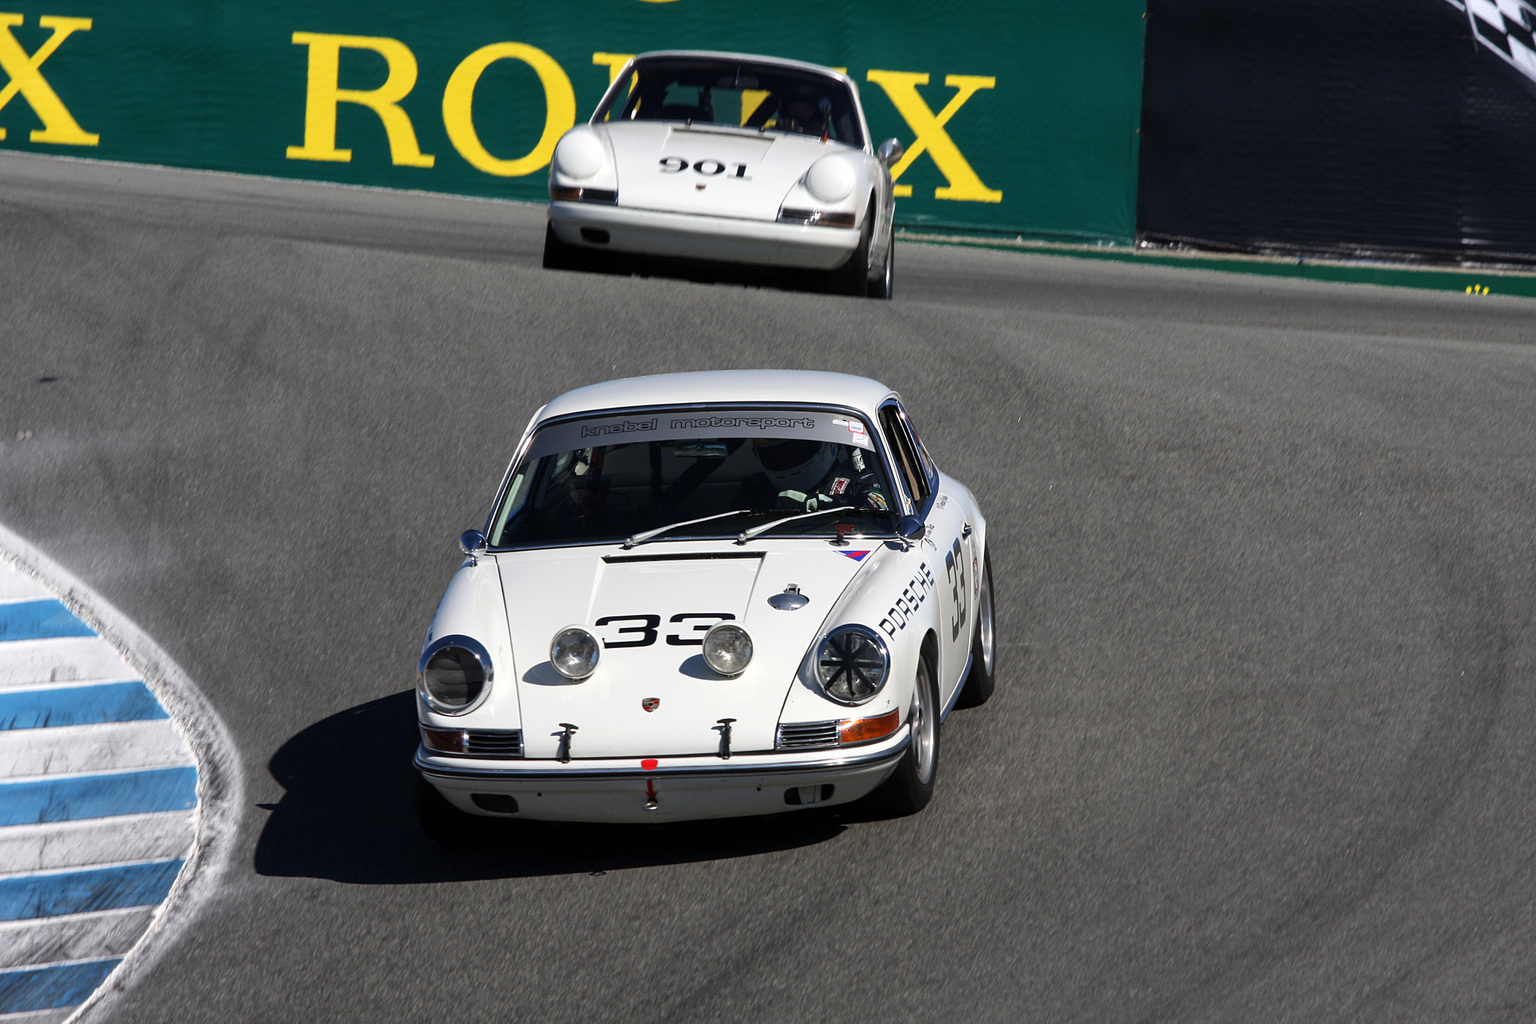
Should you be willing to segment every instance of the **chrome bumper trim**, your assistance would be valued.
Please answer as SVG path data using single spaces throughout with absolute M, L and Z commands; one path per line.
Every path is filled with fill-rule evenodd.
M 698 777 L 711 778 L 816 772 L 876 767 L 895 762 L 905 753 L 910 741 L 909 731 L 894 746 L 863 754 L 851 753 L 840 756 L 779 761 L 768 763 L 733 763 L 722 760 L 719 764 L 672 766 L 659 765 L 656 769 L 628 768 L 583 768 L 577 760 L 568 768 L 521 767 L 489 768 L 446 766 L 428 761 L 419 745 L 412 765 L 425 776 L 447 779 L 493 779 L 527 781 L 589 780 L 639 780 L 664 777 Z M 542 762 L 551 765 L 558 762 Z

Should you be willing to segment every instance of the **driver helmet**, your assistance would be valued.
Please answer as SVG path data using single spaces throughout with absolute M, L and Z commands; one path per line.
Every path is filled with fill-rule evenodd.
M 813 134 L 818 134 L 826 128 L 831 108 L 830 101 L 823 97 L 819 98 L 803 87 L 797 93 L 785 97 L 782 102 L 778 119 L 778 127 L 782 130 Z
M 837 453 L 835 444 L 802 438 L 761 438 L 754 441 L 754 447 L 768 480 L 780 491 L 793 490 L 808 492 L 829 474 L 836 461 Z

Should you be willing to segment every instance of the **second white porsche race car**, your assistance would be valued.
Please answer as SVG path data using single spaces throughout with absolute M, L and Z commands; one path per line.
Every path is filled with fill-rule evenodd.
M 570 129 L 557 145 L 550 167 L 545 267 L 579 270 L 600 253 L 636 254 L 805 270 L 820 273 L 829 291 L 889 299 L 892 294 L 894 189 L 889 168 L 904 152 L 895 138 L 873 147 L 856 86 L 848 76 L 819 65 L 760 56 L 700 51 L 641 53 L 621 69 L 587 124 Z

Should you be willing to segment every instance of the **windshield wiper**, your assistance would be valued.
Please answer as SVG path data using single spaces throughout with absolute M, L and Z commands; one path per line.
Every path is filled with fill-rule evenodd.
M 765 532 L 779 526 L 796 521 L 836 513 L 859 510 L 854 506 L 840 506 L 809 512 L 800 513 L 785 517 L 754 527 L 742 532 L 737 538 L 736 543 L 743 544 Z
M 626 550 L 673 530 L 688 526 L 750 513 L 757 510 L 749 509 L 739 509 L 681 522 L 674 523 L 638 533 L 629 537 L 621 547 Z

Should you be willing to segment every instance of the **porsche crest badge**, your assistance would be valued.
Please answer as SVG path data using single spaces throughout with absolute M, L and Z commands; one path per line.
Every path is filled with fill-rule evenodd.
M 653 697 L 647 697 L 641 700 L 641 708 L 646 712 L 654 712 L 659 707 L 660 703 L 659 698 Z

